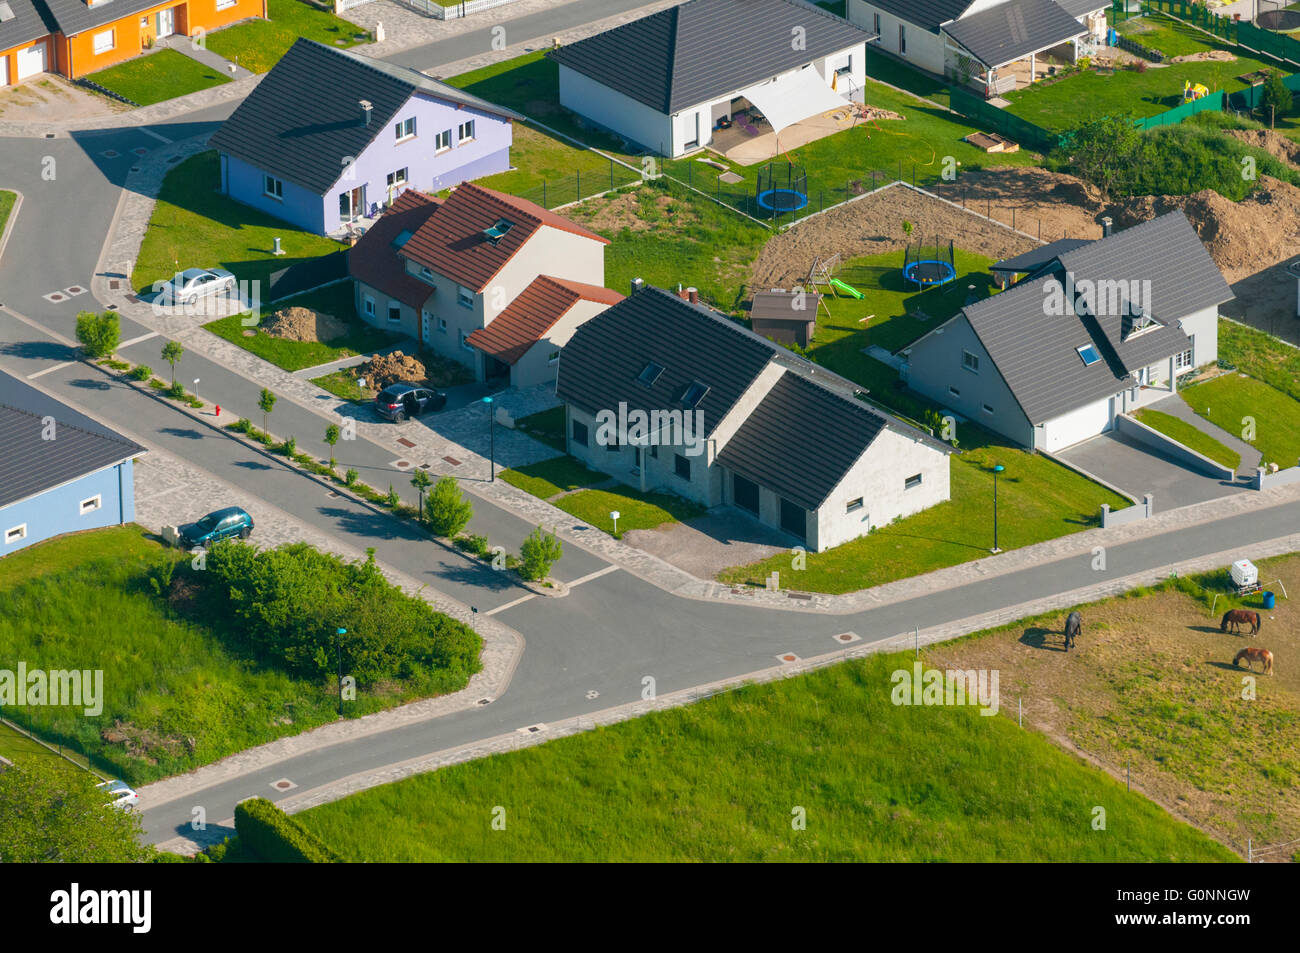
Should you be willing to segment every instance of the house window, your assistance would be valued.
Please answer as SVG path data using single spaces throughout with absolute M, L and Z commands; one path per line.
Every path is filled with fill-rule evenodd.
M 5 540 L 6 545 L 14 543 L 26 538 L 27 534 L 27 524 L 23 523 L 6 531 Z
M 1194 336 L 1189 336 L 1189 340 L 1191 347 L 1176 356 L 1175 365 L 1176 369 L 1182 369 L 1189 368 L 1194 366 Z
M 110 29 L 93 35 L 93 51 L 96 55 L 104 53 L 114 49 L 115 43 L 114 30 Z
M 881 32 L 881 16 L 878 12 L 873 15 L 873 32 L 879 35 Z
M 922 481 L 922 474 L 918 473 L 905 479 L 905 490 L 909 490 L 921 485 Z
M 366 315 L 370 317 L 375 317 L 375 301 L 372 297 L 367 295 L 364 299 L 364 310 Z
M 102 504 L 102 495 L 97 495 L 88 499 L 81 501 L 79 509 L 80 515 L 85 515 L 101 508 Z
M 657 459 L 658 457 L 658 443 L 654 443 L 650 445 L 650 457 Z
M 986 413 L 991 415 L 995 413 L 994 408 L 990 404 L 984 403 L 982 406 L 982 410 Z
M 458 142 L 462 143 L 472 141 L 475 137 L 475 121 L 471 120 L 461 124 L 458 128 Z
M 458 304 L 463 307 L 472 309 L 474 305 L 474 292 L 470 289 L 463 286 L 458 286 Z
M 269 175 L 264 175 L 264 194 L 278 200 L 283 200 L 283 181 Z
M 434 274 L 431 269 L 426 266 L 422 266 L 420 269 L 420 276 L 426 280 L 432 282 L 434 278 Z
M 653 362 L 648 362 L 638 377 L 638 381 L 642 384 L 648 387 L 652 387 L 663 373 L 664 369 L 661 365 Z
M 444 317 L 439 317 L 437 321 L 437 327 L 440 332 L 446 333 L 448 328 L 447 319 Z
M 411 117 L 395 124 L 395 137 L 398 142 L 402 142 L 415 137 L 416 133 L 416 121 L 415 117 Z
M 974 373 L 978 373 L 979 369 L 979 357 L 971 352 L 963 350 L 962 355 L 962 364 L 963 368 Z
M 435 152 L 445 151 L 451 147 L 451 130 L 449 129 L 438 133 L 435 138 Z
M 400 323 L 402 319 L 401 309 L 400 304 L 395 304 L 390 302 L 388 309 L 388 319 L 389 323 Z
M 467 342 L 468 333 L 463 330 L 459 332 L 460 344 L 464 350 L 472 352 L 473 350 L 473 346 Z
M 553 365 L 557 364 L 560 358 L 560 350 L 556 350 L 551 352 L 548 358 L 548 365 Z
M 692 410 L 696 408 L 709 391 L 709 387 L 698 381 L 692 381 L 683 394 L 681 402 L 687 410 Z
M 677 476 L 687 481 L 691 481 L 691 463 L 688 457 L 679 454 L 675 454 L 674 470 Z
M 588 428 L 585 424 L 575 420 L 572 424 L 572 442 L 583 447 L 588 446 Z
M 898 29 L 898 51 L 901 55 L 906 53 L 906 37 L 905 28 L 900 22 Z
M 407 183 L 408 168 L 402 168 L 387 175 L 387 186 L 391 188 L 398 187 Z
M 237 0 L 217 0 L 215 8 L 218 11 L 226 10 L 236 5 Z
M 860 497 L 848 502 L 846 506 L 846 513 L 852 513 L 861 510 L 864 504 L 864 500 Z
M 950 395 L 954 397 L 960 397 L 960 390 L 954 387 L 950 386 L 949 391 Z
M 1093 345 L 1090 344 L 1081 346 L 1076 349 L 1086 367 L 1098 363 L 1101 359 L 1099 353 Z

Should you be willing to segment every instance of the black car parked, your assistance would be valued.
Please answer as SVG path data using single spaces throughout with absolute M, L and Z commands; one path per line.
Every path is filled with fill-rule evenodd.
M 399 382 L 391 385 L 379 393 L 375 399 L 376 410 L 384 418 L 395 421 L 399 421 L 418 416 L 424 413 L 440 410 L 446 405 L 447 399 L 445 394 L 432 389 L 407 382 Z

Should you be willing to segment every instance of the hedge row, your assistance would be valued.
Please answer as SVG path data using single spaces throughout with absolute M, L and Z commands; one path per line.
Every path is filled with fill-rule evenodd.
M 235 824 L 240 843 L 262 860 L 271 863 L 335 863 L 343 861 L 329 847 L 270 801 L 263 798 L 254 798 L 237 804 L 235 811 Z

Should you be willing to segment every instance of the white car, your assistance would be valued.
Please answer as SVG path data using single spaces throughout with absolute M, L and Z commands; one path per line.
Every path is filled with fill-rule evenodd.
M 104 791 L 109 797 L 108 805 L 117 807 L 126 811 L 131 811 L 136 807 L 139 801 L 139 795 L 121 780 L 116 779 L 98 783 L 96 787 Z
M 205 269 L 191 268 L 180 272 L 161 289 L 161 296 L 172 303 L 183 305 L 195 302 L 200 298 L 216 294 L 228 294 L 236 290 L 236 279 L 232 273 L 221 268 Z

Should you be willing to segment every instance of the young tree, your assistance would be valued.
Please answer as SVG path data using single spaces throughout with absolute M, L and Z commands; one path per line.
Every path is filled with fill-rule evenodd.
M 430 528 L 436 535 L 449 538 L 454 537 L 466 526 L 473 514 L 473 506 L 459 489 L 457 481 L 451 477 L 447 476 L 440 479 L 429 494 L 425 503 L 425 511 Z
M 1283 75 L 1277 70 L 1270 70 L 1262 91 L 1261 106 L 1264 113 L 1269 117 L 1270 127 L 1274 124 L 1276 120 L 1284 117 L 1291 111 L 1293 104 L 1293 93 L 1286 85 Z
M 54 763 L 44 758 L 31 757 L 12 767 L 0 769 L 0 803 L 6 806 L 0 813 L 0 860 L 11 863 L 51 862 L 72 863 L 107 863 L 138 862 L 148 859 L 152 850 L 140 844 L 141 827 L 138 816 L 108 804 L 108 795 L 95 787 L 98 777 Z
M 276 395 L 267 388 L 263 388 L 260 394 L 258 404 L 264 415 L 264 431 L 268 431 L 268 418 L 274 407 L 277 401 Z
M 329 466 L 333 469 L 336 463 L 333 453 L 333 449 L 340 438 L 340 430 L 338 426 L 331 424 L 326 429 L 324 437 L 324 441 L 330 448 Z
M 110 356 L 120 344 L 120 323 L 116 313 L 106 312 L 99 314 L 88 311 L 78 312 L 76 323 L 76 336 L 87 356 L 93 359 Z
M 1070 162 L 1073 171 L 1099 188 L 1106 200 L 1124 191 L 1126 184 L 1132 181 L 1138 166 L 1145 141 L 1142 134 L 1128 116 L 1117 116 L 1086 123 L 1074 132 L 1066 148 L 1071 155 Z
M 181 358 L 184 352 L 184 348 L 179 342 L 170 340 L 164 343 L 161 350 L 161 357 L 168 362 L 171 368 L 171 383 L 175 385 L 175 365 Z
M 540 581 L 547 578 L 554 563 L 559 560 L 563 553 L 562 545 L 553 531 L 548 533 L 540 526 L 525 539 L 521 547 L 521 563 L 520 572 L 523 578 L 532 581 Z
M 425 491 L 432 485 L 432 481 L 427 472 L 419 468 L 415 468 L 410 484 L 417 489 L 419 496 L 419 504 L 418 511 L 423 522 L 424 514 L 424 501 Z

